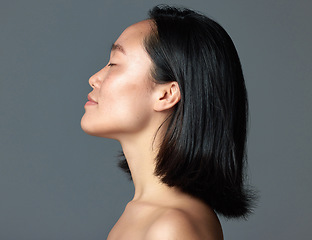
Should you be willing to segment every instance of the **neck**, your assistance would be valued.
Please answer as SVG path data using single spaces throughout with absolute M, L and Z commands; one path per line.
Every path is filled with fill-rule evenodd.
M 153 189 L 161 185 L 159 178 L 154 175 L 155 161 L 157 154 L 156 144 L 153 141 L 154 136 L 145 136 L 145 137 L 120 141 L 123 151 L 128 163 L 132 178 L 135 189 L 134 199 L 139 199 L 148 196 Z
M 155 124 L 151 127 L 144 130 L 137 134 L 133 134 L 125 136 L 119 136 L 119 142 L 120 142 L 130 170 L 135 189 L 135 192 L 133 200 L 137 200 L 141 199 L 143 200 L 152 199 L 160 196 L 167 191 L 173 190 L 166 185 L 162 183 L 158 176 L 155 176 L 154 174 L 156 159 L 160 144 L 163 138 L 164 130 L 168 127 L 163 124 L 162 128 L 158 129 L 163 122 L 165 118 L 162 118 Z
M 162 202 L 176 196 L 181 191 L 169 187 L 165 184 L 161 182 L 160 178 L 154 174 L 156 159 L 160 144 L 162 142 L 165 129 L 167 129 L 167 124 L 162 124 L 168 116 L 163 116 L 162 118 L 158 119 L 148 127 L 136 134 L 130 134 L 117 137 L 121 145 L 130 170 L 135 190 L 134 196 L 133 200 L 151 201 L 151 202 L 155 201 Z M 163 126 L 159 129 L 160 124 Z

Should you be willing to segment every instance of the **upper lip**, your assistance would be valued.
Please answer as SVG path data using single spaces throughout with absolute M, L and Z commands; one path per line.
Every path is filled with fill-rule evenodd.
M 97 103 L 90 95 L 89 93 L 88 98 L 88 100 L 93 102 Z

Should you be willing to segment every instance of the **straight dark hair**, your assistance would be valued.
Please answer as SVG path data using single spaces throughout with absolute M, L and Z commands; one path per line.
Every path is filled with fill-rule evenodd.
M 164 5 L 159 5 L 150 10 L 149 16 L 154 25 L 152 33 L 145 39 L 144 46 L 154 64 L 151 73 L 154 80 L 160 84 L 175 81 L 180 85 L 181 99 L 168 119 L 169 125 L 157 156 L 155 174 L 164 183 L 171 187 L 176 187 L 184 192 L 202 200 L 218 213 L 228 217 L 246 217 L 251 209 L 253 194 L 244 184 L 244 170 L 246 163 L 246 134 L 248 115 L 248 107 L 247 96 L 241 64 L 235 47 L 230 37 L 220 25 L 211 19 L 190 9 L 171 7 Z M 124 161 L 119 165 L 129 173 L 128 162 Z

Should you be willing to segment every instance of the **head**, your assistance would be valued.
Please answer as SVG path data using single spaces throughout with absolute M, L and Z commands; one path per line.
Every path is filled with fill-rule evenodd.
M 85 105 L 85 113 L 82 119 L 81 124 L 84 131 L 91 135 L 116 139 L 122 142 L 128 140 L 133 141 L 134 137 L 143 136 L 140 138 L 146 138 L 147 135 L 161 124 L 179 99 L 178 85 L 176 82 L 164 84 L 158 84 L 152 79 L 151 74 L 152 62 L 144 46 L 144 39 L 150 35 L 153 23 L 149 20 L 145 20 L 130 26 L 124 31 L 112 46 L 109 63 L 102 69 L 91 77 L 89 80 L 90 85 L 93 89 L 88 97 L 90 101 Z

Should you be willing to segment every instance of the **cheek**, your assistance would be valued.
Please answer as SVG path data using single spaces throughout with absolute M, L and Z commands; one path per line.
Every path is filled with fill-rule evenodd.
M 108 88 L 104 88 L 101 92 L 101 96 L 99 104 L 103 113 L 108 112 L 113 115 L 119 118 L 123 118 L 127 117 L 128 119 L 132 117 L 137 118 L 144 114 L 144 112 L 148 111 L 150 105 L 149 103 L 150 101 L 148 91 L 141 86 L 137 84 L 124 84 L 115 82 Z
M 141 83 L 141 84 L 118 81 L 115 79 L 114 83 L 107 81 L 100 89 L 100 95 L 98 107 L 97 128 L 107 129 L 108 131 L 115 132 L 136 132 L 148 124 L 151 116 L 151 101 L 150 90 Z

